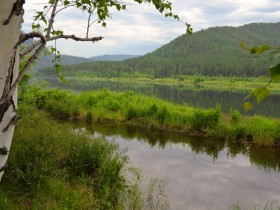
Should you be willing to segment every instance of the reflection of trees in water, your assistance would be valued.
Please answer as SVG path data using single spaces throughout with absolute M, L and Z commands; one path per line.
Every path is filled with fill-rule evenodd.
M 124 139 L 128 141 L 135 139 L 148 143 L 152 147 L 158 146 L 159 148 L 164 149 L 167 144 L 182 144 L 186 146 L 191 149 L 194 153 L 199 154 L 206 154 L 211 157 L 214 161 L 217 160 L 221 151 L 226 150 L 228 157 L 233 158 L 239 154 L 247 156 L 252 164 L 259 168 L 267 171 L 271 171 L 280 172 L 280 149 L 254 147 L 249 144 L 240 143 L 231 141 L 228 142 L 224 140 L 218 139 L 203 138 L 199 137 L 190 137 L 183 134 L 178 133 L 147 129 L 130 126 L 111 124 L 86 124 L 77 122 L 76 126 L 81 127 L 86 127 L 89 131 L 94 132 L 100 133 L 105 136 L 119 136 Z
M 251 148 L 248 155 L 250 158 L 251 163 L 256 166 L 266 170 L 267 171 L 275 171 L 280 172 L 280 150 L 278 147 L 277 149 L 273 148 Z
M 74 80 L 70 80 L 70 85 L 63 84 L 54 79 L 45 79 L 49 82 L 51 86 L 59 87 L 76 91 L 85 91 L 102 89 L 107 88 L 110 90 L 123 91 L 129 90 L 151 96 L 155 96 L 174 103 L 181 104 L 188 104 L 192 106 L 197 106 L 205 108 L 213 107 L 217 104 L 220 104 L 224 112 L 228 112 L 232 108 L 238 110 L 244 115 L 243 100 L 247 93 L 224 91 L 188 89 L 179 86 L 171 86 L 152 84 L 129 83 L 106 81 L 82 81 Z M 280 117 L 280 111 L 279 113 L 278 103 L 280 99 L 280 95 L 272 95 L 267 98 L 260 104 L 253 107 L 249 114 L 258 114 L 275 117 Z

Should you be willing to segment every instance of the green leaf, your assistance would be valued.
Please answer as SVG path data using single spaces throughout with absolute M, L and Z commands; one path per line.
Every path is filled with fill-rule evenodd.
M 258 54 L 260 54 L 270 49 L 271 49 L 271 47 L 267 45 L 262 45 L 264 46 L 260 46 L 258 52 Z
M 253 92 L 256 98 L 257 102 L 258 103 L 259 103 L 267 97 L 270 93 L 270 92 L 266 87 L 262 87 L 260 88 L 256 88 Z
M 269 68 L 269 69 L 271 80 L 272 82 L 276 82 L 280 80 L 280 64 L 278 64 L 276 65 Z
M 246 49 L 246 43 L 244 42 L 243 41 L 240 45 L 240 46 L 242 49 Z
M 267 45 L 262 45 L 264 46 L 254 46 L 248 49 L 251 54 L 261 54 L 266 51 L 271 49 L 271 47 Z M 245 48 L 245 44 L 244 47 L 240 46 L 244 49 L 247 49 Z
M 253 54 L 257 54 L 259 48 L 255 46 L 256 47 L 251 47 L 249 50 L 250 53 Z
M 66 0 L 62 3 L 64 3 L 64 6 L 66 6 L 70 4 L 71 3 L 67 0 Z
M 244 108 L 246 112 L 252 108 L 252 104 L 253 103 L 246 101 L 244 103 Z

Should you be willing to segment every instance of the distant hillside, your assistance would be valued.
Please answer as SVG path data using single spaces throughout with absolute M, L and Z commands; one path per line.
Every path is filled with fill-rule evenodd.
M 223 75 L 227 76 L 234 75 L 245 75 L 254 76 L 264 74 L 269 64 L 268 56 L 260 56 L 252 55 L 242 49 L 239 45 L 243 42 L 247 43 L 248 46 L 261 45 L 266 44 L 274 46 L 280 45 L 280 23 L 255 23 L 237 27 L 215 27 L 200 31 L 195 33 L 191 36 L 183 35 L 179 37 L 155 51 L 140 58 L 128 60 L 127 64 L 134 69 L 138 69 L 143 71 L 147 71 L 152 68 L 155 72 L 155 74 L 162 75 L 191 74 L 218 75 Z
M 102 62 L 73 65 L 65 67 L 65 75 L 75 76 L 77 74 L 87 73 L 87 75 L 98 76 L 109 76 L 148 75 L 154 77 L 176 77 L 179 75 L 189 75 L 200 74 L 214 76 L 224 75 L 225 76 L 258 76 L 267 73 L 267 68 L 269 64 L 268 55 L 251 55 L 240 47 L 241 42 L 245 42 L 249 46 L 268 44 L 274 46 L 280 46 L 280 23 L 254 23 L 238 27 L 212 27 L 208 29 L 197 32 L 192 35 L 183 35 L 177 38 L 153 52 L 140 57 L 129 59 L 122 62 Z M 44 75 L 44 69 L 39 73 Z
M 61 61 L 62 65 L 72 64 L 76 64 L 84 62 L 90 62 L 92 61 L 88 59 L 83 57 L 79 57 L 66 55 L 61 55 Z M 54 65 L 52 62 L 53 59 L 54 61 L 54 55 L 46 55 L 41 57 L 34 68 L 34 69 L 38 69 L 48 67 L 50 67 Z
M 97 56 L 89 58 L 92 61 L 121 61 L 132 58 L 139 57 L 135 55 L 126 55 L 118 54 L 116 55 L 107 55 Z
M 67 55 L 61 55 L 61 61 L 62 65 L 66 65 L 77 64 L 85 62 L 100 61 L 122 61 L 126 59 L 137 57 L 136 55 L 121 55 L 116 54 L 118 55 L 107 55 L 97 56 L 89 58 L 80 57 Z M 54 59 L 54 55 L 43 55 L 37 63 L 34 69 L 38 69 L 48 67 L 52 67 L 53 65 L 52 60 Z

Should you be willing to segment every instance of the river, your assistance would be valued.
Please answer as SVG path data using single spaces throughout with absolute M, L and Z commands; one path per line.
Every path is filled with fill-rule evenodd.
M 266 204 L 272 205 L 276 209 L 280 209 L 280 151 L 272 148 L 257 148 L 250 145 L 233 142 L 229 142 L 218 139 L 208 139 L 186 136 L 182 134 L 152 130 L 113 124 L 87 124 L 76 121 L 75 128 L 85 128 L 94 136 L 101 136 L 120 145 L 120 149 L 125 150 L 131 163 L 142 168 L 144 176 L 163 178 L 167 184 L 166 191 L 171 210 L 210 210 L 229 209 L 232 204 L 246 204 L 246 209 L 263 209 Z M 180 104 L 188 104 L 207 108 L 220 104 L 224 112 L 228 112 L 231 108 L 239 110 L 243 113 L 242 101 L 246 93 L 237 92 L 190 89 L 175 86 L 153 85 L 107 82 L 94 82 L 96 83 L 80 85 L 73 83 L 69 86 L 59 85 L 64 88 L 71 89 L 78 92 L 106 88 L 119 91 L 130 90 L 157 97 Z M 260 114 L 275 117 L 280 117 L 279 107 L 280 95 L 272 95 L 261 104 L 255 107 L 249 114 Z
M 91 124 L 77 123 L 75 127 L 82 128 L 86 128 L 93 136 L 101 136 L 120 145 L 121 150 L 127 150 L 127 154 L 131 163 L 135 166 L 142 168 L 144 176 L 163 178 L 167 184 L 166 191 L 171 210 L 210 210 L 227 209 L 235 203 L 246 204 L 247 209 L 254 209 L 255 205 L 259 207 L 264 206 L 267 204 L 280 207 L 280 151 L 269 149 L 251 147 L 250 145 L 231 143 L 222 140 L 210 139 L 203 139 L 195 137 L 189 137 L 182 134 L 170 132 L 155 131 L 122 125 L 110 124 Z

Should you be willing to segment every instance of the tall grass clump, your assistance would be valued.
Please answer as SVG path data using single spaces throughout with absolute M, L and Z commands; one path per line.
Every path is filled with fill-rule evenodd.
M 240 123 L 241 121 L 241 116 L 240 112 L 236 110 L 230 109 L 229 115 L 230 117 L 230 123 L 234 125 L 236 125 Z
M 269 146 L 274 145 L 280 138 L 280 124 L 279 120 L 271 119 L 261 116 L 252 116 L 254 117 L 247 118 L 244 123 L 246 124 L 246 131 L 255 139 L 253 139 L 255 143 L 260 145 Z
M 206 110 L 199 108 L 195 110 L 194 111 L 190 118 L 190 128 L 195 131 L 202 132 L 207 129 L 213 129 L 217 127 L 221 121 L 222 114 L 221 113 L 221 107 L 219 106 L 215 106 L 217 107 Z

